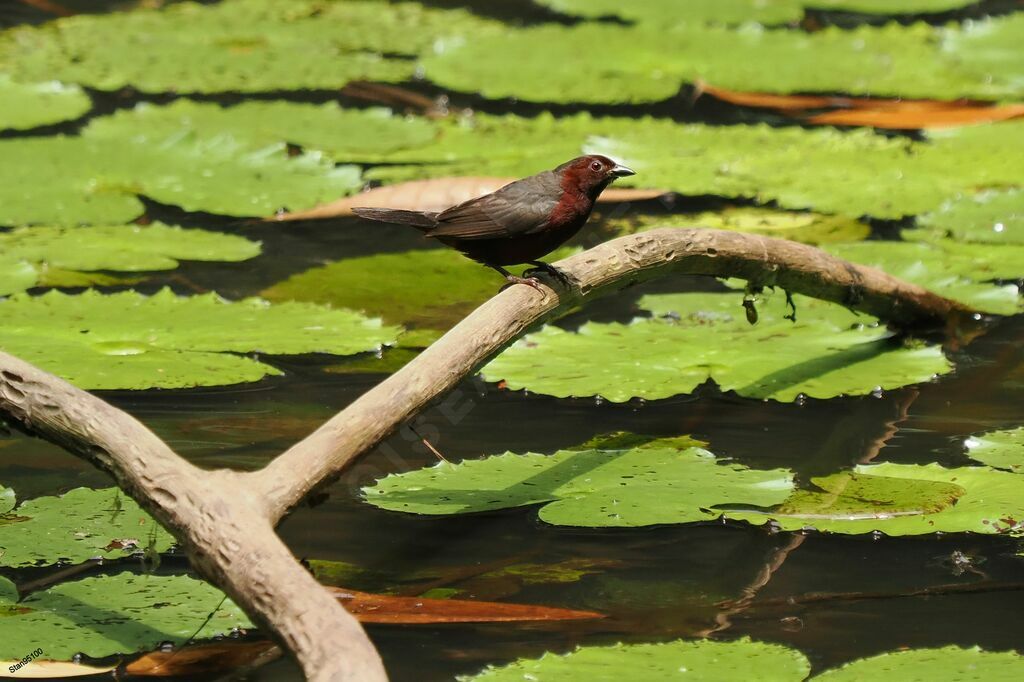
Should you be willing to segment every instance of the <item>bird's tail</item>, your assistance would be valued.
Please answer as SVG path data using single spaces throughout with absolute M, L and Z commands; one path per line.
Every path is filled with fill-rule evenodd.
M 351 210 L 357 216 L 370 220 L 398 224 L 410 225 L 425 231 L 437 226 L 436 219 L 437 213 L 385 208 L 365 207 L 356 207 Z

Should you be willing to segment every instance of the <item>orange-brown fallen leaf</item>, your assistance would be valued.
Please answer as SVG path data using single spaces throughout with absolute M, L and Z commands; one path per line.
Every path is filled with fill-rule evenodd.
M 360 592 L 338 587 L 324 587 L 333 594 L 346 609 L 364 623 L 416 624 L 490 622 L 562 621 L 603 618 L 603 614 L 595 612 L 533 605 L 469 600 L 439 599 L 383 595 Z
M 441 211 L 449 207 L 492 192 L 516 179 L 504 177 L 471 176 L 467 177 L 449 177 L 412 181 L 379 187 L 303 211 L 279 214 L 271 217 L 267 221 L 290 221 L 323 219 L 350 216 L 352 207 L 381 207 L 425 211 Z M 621 188 L 609 188 L 602 193 L 599 202 L 616 203 L 653 199 L 665 194 L 664 190 Z
M 225 640 L 217 642 L 190 646 L 167 652 L 159 651 L 143 654 L 126 665 L 124 671 L 130 675 L 145 676 L 183 676 L 207 674 L 225 670 L 233 670 L 244 666 L 251 667 L 264 664 L 281 656 L 282 652 L 278 646 L 269 641 L 246 641 Z
M 873 110 L 867 109 L 838 110 L 815 115 L 806 119 L 809 123 L 825 125 L 867 126 L 885 129 L 934 129 L 956 127 L 981 123 L 1002 121 L 1024 116 L 1024 103 L 992 106 L 965 105 L 958 108 L 901 107 L 896 107 Z
M 20 662 L 14 661 L 0 661 L 0 677 L 5 678 L 30 679 L 48 679 L 90 676 L 104 673 L 114 670 L 115 666 L 111 665 L 103 666 L 94 666 L 68 662 L 43 660 L 35 659 L 12 673 L 10 668 Z
M 717 99 L 741 106 L 768 108 L 784 111 L 789 110 L 801 110 L 844 106 L 843 102 L 848 102 L 850 98 L 830 96 L 800 95 L 782 95 L 765 93 L 734 91 L 701 83 L 697 86 L 701 94 L 709 94 Z
M 75 12 L 51 0 L 18 0 L 23 4 L 30 6 L 42 11 L 59 16 L 73 16 Z

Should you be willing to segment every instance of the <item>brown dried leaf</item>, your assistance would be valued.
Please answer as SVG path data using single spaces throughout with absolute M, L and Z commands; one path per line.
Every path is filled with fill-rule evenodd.
M 905 102 L 903 106 L 895 106 L 877 109 L 838 110 L 812 116 L 806 119 L 809 123 L 827 125 L 867 126 L 886 129 L 934 129 L 955 127 L 990 122 L 996 122 L 1024 116 L 1024 104 L 1017 104 L 990 106 L 982 106 L 974 104 L 965 104 L 958 107 L 933 107 L 923 106 L 918 102 Z

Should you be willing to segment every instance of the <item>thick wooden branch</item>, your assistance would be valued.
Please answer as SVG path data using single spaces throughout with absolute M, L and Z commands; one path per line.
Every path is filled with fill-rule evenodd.
M 707 275 L 744 278 L 756 285 L 780 287 L 788 291 L 835 302 L 904 327 L 941 326 L 970 311 L 962 305 L 871 268 L 849 263 L 813 247 L 785 240 L 727 231 L 665 228 L 613 240 L 554 264 L 575 283 L 571 288 L 536 290 L 526 286 L 511 286 L 489 300 L 411 362 L 370 391 L 253 476 L 266 500 L 271 514 L 280 517 L 315 489 L 335 479 L 353 460 L 374 447 L 396 429 L 471 374 L 537 323 L 575 305 L 647 280 L 672 274 Z

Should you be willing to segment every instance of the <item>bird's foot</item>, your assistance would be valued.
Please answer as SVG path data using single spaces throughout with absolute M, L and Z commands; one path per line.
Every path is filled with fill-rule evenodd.
M 524 273 L 529 277 L 530 273 L 541 271 L 546 273 L 563 285 L 567 287 L 571 287 L 572 283 L 569 277 L 562 271 L 547 263 L 540 261 L 531 261 L 530 264 L 536 267 Z
M 529 286 L 540 292 L 541 290 L 541 284 L 539 280 L 533 277 L 521 277 L 509 274 L 505 276 L 508 283 L 508 286 L 516 284 L 524 284 Z

